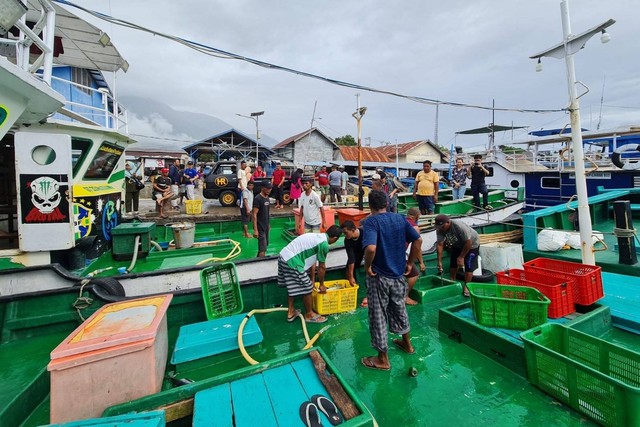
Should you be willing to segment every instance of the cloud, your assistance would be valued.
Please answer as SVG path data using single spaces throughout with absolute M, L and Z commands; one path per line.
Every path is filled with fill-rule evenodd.
M 287 2 L 245 0 L 200 2 L 193 0 L 173 2 L 111 0 L 108 8 L 99 0 L 85 0 L 83 6 L 155 29 L 236 53 L 334 79 L 427 98 L 490 106 L 495 99 L 496 107 L 559 109 L 568 106 L 565 62 L 545 58 L 543 73 L 534 73 L 535 62 L 527 57 L 555 44 L 563 39 L 558 0 L 517 1 L 507 0 L 446 1 L 424 0 L 359 1 Z M 111 34 L 113 42 L 132 66 L 127 74 L 118 76 L 118 93 L 158 100 L 180 110 L 211 114 L 248 133 L 252 133 L 253 122 L 235 115 L 265 110 L 260 120 L 261 131 L 281 140 L 307 129 L 317 100 L 316 115 L 330 136 L 356 135 L 356 122 L 351 116 L 356 106 L 356 92 L 368 110 L 363 121 L 363 135 L 375 141 L 406 141 L 436 137 L 444 144 L 462 140 L 454 132 L 491 123 L 528 125 L 534 128 L 564 125 L 568 119 L 565 112 L 539 114 L 440 107 L 436 126 L 436 107 L 389 96 L 346 88 L 238 61 L 207 56 L 157 36 L 141 33 L 93 20 L 94 24 Z M 631 0 L 608 1 L 585 0 L 571 2 L 572 27 L 576 34 L 609 18 L 619 19 L 610 30 L 612 42 L 602 46 L 596 35 L 576 57 L 577 78 L 591 89 L 580 99 L 584 110 L 599 111 L 602 83 L 606 75 L 605 100 L 610 105 L 637 106 L 638 66 L 635 50 L 637 7 Z M 636 111 L 608 109 L 602 118 L 603 128 L 631 118 Z M 171 132 L 160 120 L 145 116 L 149 132 Z M 484 143 L 484 136 L 466 137 L 463 144 Z

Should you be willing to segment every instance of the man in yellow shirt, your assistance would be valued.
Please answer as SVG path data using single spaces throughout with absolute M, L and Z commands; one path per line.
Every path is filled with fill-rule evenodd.
M 439 185 L 439 178 L 437 173 L 432 170 L 431 171 L 432 163 L 429 159 L 423 162 L 423 170 L 416 175 L 413 193 L 413 198 L 418 200 L 418 204 L 421 214 L 434 214 L 435 203 L 437 202 Z

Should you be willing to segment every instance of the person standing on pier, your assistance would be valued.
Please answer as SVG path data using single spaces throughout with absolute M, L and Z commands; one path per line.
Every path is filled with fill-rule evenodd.
M 416 175 L 412 198 L 417 199 L 420 211 L 423 215 L 428 214 L 434 214 L 435 204 L 438 200 L 439 180 L 438 174 L 432 170 L 432 162 L 426 159 L 423 163 L 423 170 Z
M 255 196 L 253 203 L 253 236 L 258 239 L 258 250 L 257 257 L 265 257 L 269 241 L 270 221 L 269 223 L 270 209 L 270 200 L 269 196 L 273 187 L 270 182 L 265 182 L 261 188 L 259 194 Z
M 303 192 L 299 199 L 300 211 L 300 216 L 304 223 L 304 232 L 307 233 L 311 232 L 318 233 L 325 229 L 325 220 L 323 210 L 323 203 L 319 196 L 313 191 L 312 186 L 313 181 L 309 178 L 303 180 Z
M 482 156 L 478 154 L 479 155 L 474 155 L 474 164 L 468 167 L 467 176 L 471 178 L 471 187 L 474 206 L 478 209 L 480 209 L 480 194 L 482 194 L 482 208 L 486 210 L 491 208 L 488 203 L 488 190 L 485 181 L 485 177 L 489 175 L 491 172 L 482 165 Z

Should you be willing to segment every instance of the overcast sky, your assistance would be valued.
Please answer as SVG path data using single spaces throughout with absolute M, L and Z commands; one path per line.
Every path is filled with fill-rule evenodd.
M 544 72 L 535 73 L 535 62 L 527 57 L 562 41 L 560 0 L 415 0 L 361 1 L 187 0 L 77 0 L 82 6 L 153 29 L 256 59 L 334 79 L 409 95 L 468 104 L 491 106 L 493 98 L 497 108 L 558 109 L 568 105 L 565 61 L 549 58 L 543 59 Z M 176 109 L 211 114 L 252 135 L 255 130 L 254 122 L 235 115 L 264 110 L 259 129 L 279 141 L 309 128 L 316 100 L 316 125 L 331 137 L 358 134 L 354 117 L 358 92 L 361 105 L 368 108 L 362 122 L 362 135 L 374 145 L 436 138 L 436 107 L 404 99 L 346 88 L 238 61 L 207 56 L 173 42 L 91 18 L 74 8 L 69 9 L 110 34 L 113 43 L 130 65 L 128 73 L 117 73 L 117 94 L 147 97 L 166 103 Z M 611 127 L 640 122 L 638 28 L 640 9 L 637 0 L 574 0 L 570 2 L 572 29 L 575 35 L 612 17 L 618 22 L 609 28 L 611 42 L 603 45 L 595 35 L 576 56 L 577 78 L 591 89 L 581 100 L 583 128 Z M 492 121 L 491 111 L 440 106 L 437 135 L 440 145 L 478 146 L 486 143 L 486 136 L 455 136 L 456 131 L 484 126 Z M 529 126 L 533 129 L 562 127 L 570 120 L 565 113 L 532 114 L 496 111 L 495 124 Z M 511 133 L 497 136 L 496 143 L 509 143 Z M 170 126 L 156 133 L 170 137 Z M 515 133 L 517 140 L 525 137 L 522 131 Z

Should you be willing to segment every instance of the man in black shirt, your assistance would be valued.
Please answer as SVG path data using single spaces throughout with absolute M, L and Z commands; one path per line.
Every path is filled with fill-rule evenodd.
M 473 203 L 476 208 L 480 208 L 480 194 L 482 194 L 483 200 L 483 209 L 490 209 L 488 202 L 488 190 L 485 181 L 485 177 L 491 173 L 482 164 L 482 155 L 474 155 L 474 164 L 470 165 L 467 171 L 467 176 L 471 178 L 471 187 L 473 198 Z
M 355 274 L 356 268 L 361 266 L 364 256 L 364 249 L 362 245 L 363 232 L 362 228 L 357 228 L 352 220 L 346 220 L 341 225 L 341 227 L 345 236 L 344 245 L 347 256 L 346 271 L 346 277 L 352 285 L 356 285 Z M 367 307 L 368 303 L 366 296 L 361 303 L 361 307 Z
M 258 240 L 258 257 L 265 257 L 267 246 L 268 246 L 270 225 L 269 221 L 270 209 L 270 203 L 269 194 L 271 193 L 272 187 L 271 182 L 265 182 L 263 185 L 259 194 L 255 196 L 253 203 L 253 222 L 254 230 L 253 234 Z

